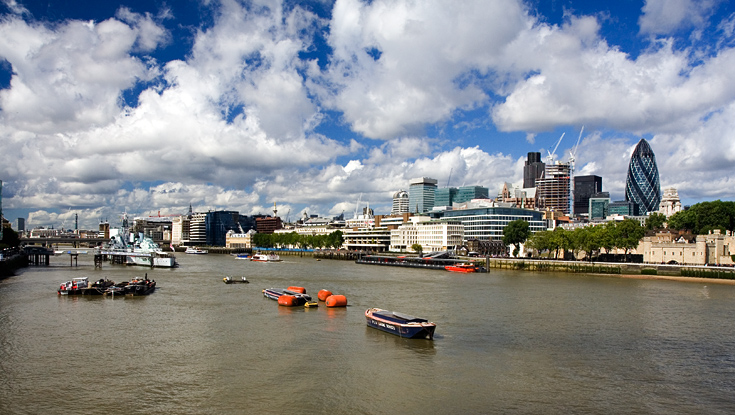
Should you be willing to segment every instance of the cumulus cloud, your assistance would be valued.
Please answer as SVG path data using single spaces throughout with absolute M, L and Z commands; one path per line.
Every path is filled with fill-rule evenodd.
M 647 0 L 642 10 L 643 13 L 639 19 L 640 32 L 643 34 L 660 35 L 668 35 L 673 33 L 682 28 L 695 27 L 700 27 L 704 24 L 720 1 L 718 0 Z
M 732 15 L 714 23 L 723 38 L 702 49 L 677 47 L 676 34 L 686 30 L 704 30 L 721 3 L 714 1 L 646 1 L 639 21 L 645 47 L 633 56 L 603 37 L 605 20 L 567 12 L 561 24 L 548 23 L 519 0 L 444 2 L 412 2 L 337 0 L 325 18 L 294 4 L 273 0 L 204 2 L 212 21 L 192 30 L 192 47 L 177 60 L 157 61 L 155 53 L 177 41 L 168 30 L 177 13 L 166 7 L 155 15 L 121 7 L 115 15 L 98 21 L 63 20 L 53 24 L 36 21 L 16 2 L 7 0 L 11 14 L 0 18 L 0 58 L 13 68 L 9 87 L 0 91 L 0 175 L 5 185 L 4 208 L 36 210 L 28 225 L 67 221 L 72 211 L 87 219 L 90 228 L 98 218 L 115 218 L 122 212 L 148 215 L 182 213 L 188 210 L 229 209 L 248 214 L 270 212 L 275 201 L 283 215 L 352 213 L 358 198 L 383 214 L 389 210 L 392 192 L 407 188 L 410 178 L 426 176 L 439 180 L 440 185 L 484 185 L 493 196 L 504 182 L 520 184 L 526 149 L 514 156 L 504 145 L 514 140 L 521 146 L 546 141 L 545 131 L 587 129 L 577 153 L 577 173 L 603 175 L 605 190 L 622 199 L 629 155 L 641 135 L 649 139 L 659 162 L 662 186 L 677 186 L 683 198 L 733 198 L 730 169 L 735 155 L 730 133 L 735 127 L 735 80 L 729 75 L 735 64 Z M 462 132 L 483 136 L 464 146 Z M 317 37 L 328 44 L 316 61 Z
M 487 101 L 487 94 L 474 82 L 475 72 L 485 74 L 497 60 L 500 51 L 530 24 L 526 11 L 518 1 L 506 0 L 490 2 L 474 1 L 455 3 L 433 2 L 408 2 L 376 1 L 365 3 L 358 0 L 338 0 L 333 9 L 329 40 L 334 52 L 327 82 L 338 92 L 327 104 L 343 112 L 352 129 L 370 138 L 388 139 L 422 130 L 424 125 L 449 120 L 456 109 L 470 109 Z
M 723 49 L 717 55 L 704 59 L 700 65 L 693 65 L 685 52 L 673 50 L 670 43 L 665 43 L 658 49 L 642 54 L 634 60 L 591 33 L 588 39 L 593 43 L 586 45 L 576 33 L 578 25 L 591 25 L 590 18 L 572 20 L 569 25 L 558 28 L 547 27 L 530 33 L 523 42 L 537 59 L 534 63 L 536 73 L 517 83 L 503 102 L 493 108 L 492 117 L 502 131 L 530 130 L 535 131 L 549 130 L 561 124 L 605 127 L 641 133 L 660 130 L 673 131 L 698 122 L 709 113 L 717 110 L 735 97 L 735 81 L 729 74 L 729 69 L 735 62 L 735 49 Z

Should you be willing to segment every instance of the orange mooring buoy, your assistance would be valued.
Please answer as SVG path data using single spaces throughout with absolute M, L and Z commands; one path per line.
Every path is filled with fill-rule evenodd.
M 323 289 L 318 292 L 317 296 L 320 301 L 326 301 L 327 298 L 332 295 L 332 292 L 327 290 L 325 290 Z
M 347 300 L 345 296 L 343 295 L 330 295 L 326 300 L 326 306 L 329 307 L 346 307 L 347 305 Z

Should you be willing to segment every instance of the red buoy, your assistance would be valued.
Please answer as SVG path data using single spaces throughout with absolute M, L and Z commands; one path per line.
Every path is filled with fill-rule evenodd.
M 287 295 L 281 295 L 278 299 L 277 303 L 281 306 L 292 307 L 297 305 L 296 297 L 295 296 Z
M 346 307 L 347 305 L 347 300 L 345 296 L 343 295 L 330 295 L 326 300 L 326 306 L 329 307 Z
M 327 290 L 326 290 L 323 289 L 318 292 L 317 296 L 320 301 L 326 301 L 327 298 L 332 295 L 332 292 Z
M 306 293 L 306 289 L 304 287 L 294 286 L 290 286 L 286 289 L 289 291 L 295 292 L 299 293 L 304 294 Z

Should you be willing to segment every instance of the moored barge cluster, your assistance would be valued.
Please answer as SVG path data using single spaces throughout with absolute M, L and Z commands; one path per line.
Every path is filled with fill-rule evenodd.
M 155 291 L 156 285 L 155 280 L 149 280 L 146 273 L 144 278 L 135 278 L 130 281 L 126 281 L 116 284 L 112 281 L 108 279 L 101 279 L 94 282 L 90 283 L 87 277 L 74 278 L 70 281 L 63 282 L 57 291 L 58 295 L 118 295 L 139 296 L 151 294 Z

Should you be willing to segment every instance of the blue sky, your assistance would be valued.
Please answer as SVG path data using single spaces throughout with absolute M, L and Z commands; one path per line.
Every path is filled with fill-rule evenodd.
M 281 216 L 352 214 L 359 199 L 380 214 L 389 211 L 391 193 L 406 188 L 411 177 L 435 177 L 441 186 L 484 185 L 495 195 L 504 183 L 522 184 L 522 165 L 528 152 L 552 150 L 563 133 L 556 159 L 566 160 L 578 139 L 576 174 L 598 174 L 614 200 L 623 198 L 626 171 L 631 152 L 640 138 L 647 138 L 656 155 L 663 187 L 676 187 L 684 203 L 734 198 L 735 112 L 735 5 L 726 1 L 661 0 L 612 2 L 517 0 L 447 2 L 443 1 L 159 1 L 97 2 L 0 0 L 0 178 L 3 182 L 3 211 L 8 220 L 25 217 L 29 226 L 69 226 L 76 212 L 81 226 L 94 228 L 100 220 L 116 221 L 122 212 L 138 215 L 186 213 L 190 204 L 196 210 L 226 209 L 248 214 L 270 212 L 275 201 Z

